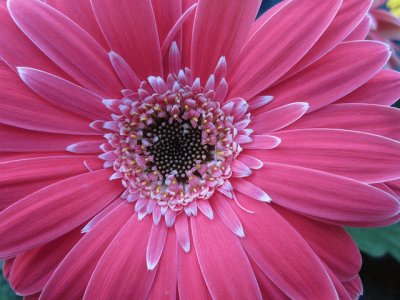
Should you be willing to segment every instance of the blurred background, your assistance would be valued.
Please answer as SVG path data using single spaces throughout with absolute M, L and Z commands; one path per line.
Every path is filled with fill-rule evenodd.
M 400 223 L 390 227 L 369 229 L 348 228 L 349 232 L 353 237 L 362 251 L 363 261 L 363 265 L 360 274 L 364 287 L 364 295 L 360 298 L 363 300 L 400 300 Z M 14 294 L 0 272 L 0 300 L 9 300 L 20 299 L 22 298 Z M 259 16 L 269 8 L 281 1 L 279 0 L 264 0 L 259 13 Z M 400 100 L 393 106 L 400 107 Z M 389 9 L 383 5 L 380 9 Z M 390 1 L 393 2 L 398 2 L 400 8 L 400 1 Z M 399 46 L 398 42 L 393 42 Z

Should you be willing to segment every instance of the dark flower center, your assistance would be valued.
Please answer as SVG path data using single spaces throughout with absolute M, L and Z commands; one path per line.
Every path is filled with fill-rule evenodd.
M 179 182 L 183 183 L 187 181 L 187 176 L 186 172 L 190 170 L 195 166 L 211 160 L 210 152 L 213 147 L 207 144 L 202 144 L 202 131 L 200 127 L 193 128 L 190 122 L 186 121 L 179 122 L 175 121 L 169 124 L 168 119 L 156 119 L 155 122 L 144 131 L 144 135 L 153 141 L 152 145 L 146 147 L 146 151 L 153 157 L 153 160 L 147 163 L 148 169 L 153 171 L 157 170 L 164 178 L 175 171 L 176 173 L 175 177 Z

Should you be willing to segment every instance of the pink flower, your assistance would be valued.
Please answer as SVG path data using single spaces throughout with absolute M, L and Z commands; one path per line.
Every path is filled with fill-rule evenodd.
M 295 0 L 283 2 L 254 21 L 261 1 L 223 0 L 120 0 L 46 0 L 9 0 L 0 2 L 0 120 L 1 150 L 0 196 L 0 257 L 6 259 L 4 273 L 17 293 L 43 299 L 261 299 L 351 299 L 363 293 L 359 273 L 361 258 L 357 247 L 341 226 L 383 226 L 399 220 L 400 142 L 399 111 L 389 107 L 400 95 L 400 74 L 383 68 L 389 58 L 389 47 L 376 41 L 364 41 L 370 2 L 363 0 Z
M 370 31 L 368 35 L 369 39 L 380 41 L 388 44 L 391 48 L 392 54 L 390 59 L 388 63 L 388 68 L 393 68 L 397 70 L 400 68 L 400 59 L 398 55 L 400 51 L 400 47 L 395 43 L 400 41 L 400 19 L 396 16 L 390 12 L 380 7 L 387 1 L 375 0 L 372 6 L 370 11 L 371 23 L 371 27 Z

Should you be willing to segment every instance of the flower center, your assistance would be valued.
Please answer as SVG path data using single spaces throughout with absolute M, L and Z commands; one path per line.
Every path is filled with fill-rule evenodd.
M 144 135 L 153 141 L 153 145 L 146 147 L 145 151 L 153 159 L 147 163 L 147 170 L 157 170 L 165 180 L 169 174 L 174 174 L 177 181 L 184 184 L 189 182 L 187 173 L 197 166 L 208 162 L 212 160 L 210 151 L 215 150 L 212 145 L 202 144 L 202 130 L 197 127 L 193 128 L 189 121 L 180 122 L 176 121 L 169 123 L 167 119 L 155 119 L 155 122 L 144 131 Z M 200 177 L 200 173 L 195 175 Z

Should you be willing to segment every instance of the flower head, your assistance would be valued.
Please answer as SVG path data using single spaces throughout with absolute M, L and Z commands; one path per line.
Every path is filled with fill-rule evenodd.
M 0 257 L 6 259 L 4 273 L 18 294 L 46 299 L 190 299 L 272 298 L 319 299 L 356 298 L 363 291 L 358 275 L 361 259 L 357 247 L 341 226 L 383 226 L 399 220 L 398 182 L 400 177 L 398 110 L 389 107 L 400 95 L 399 73 L 382 69 L 389 59 L 389 46 L 375 41 L 365 41 L 365 26 L 370 4 L 363 0 L 285 1 L 255 20 L 261 1 L 166 0 L 47 0 L 11 0 L 0 3 L 0 96 L 1 170 Z

